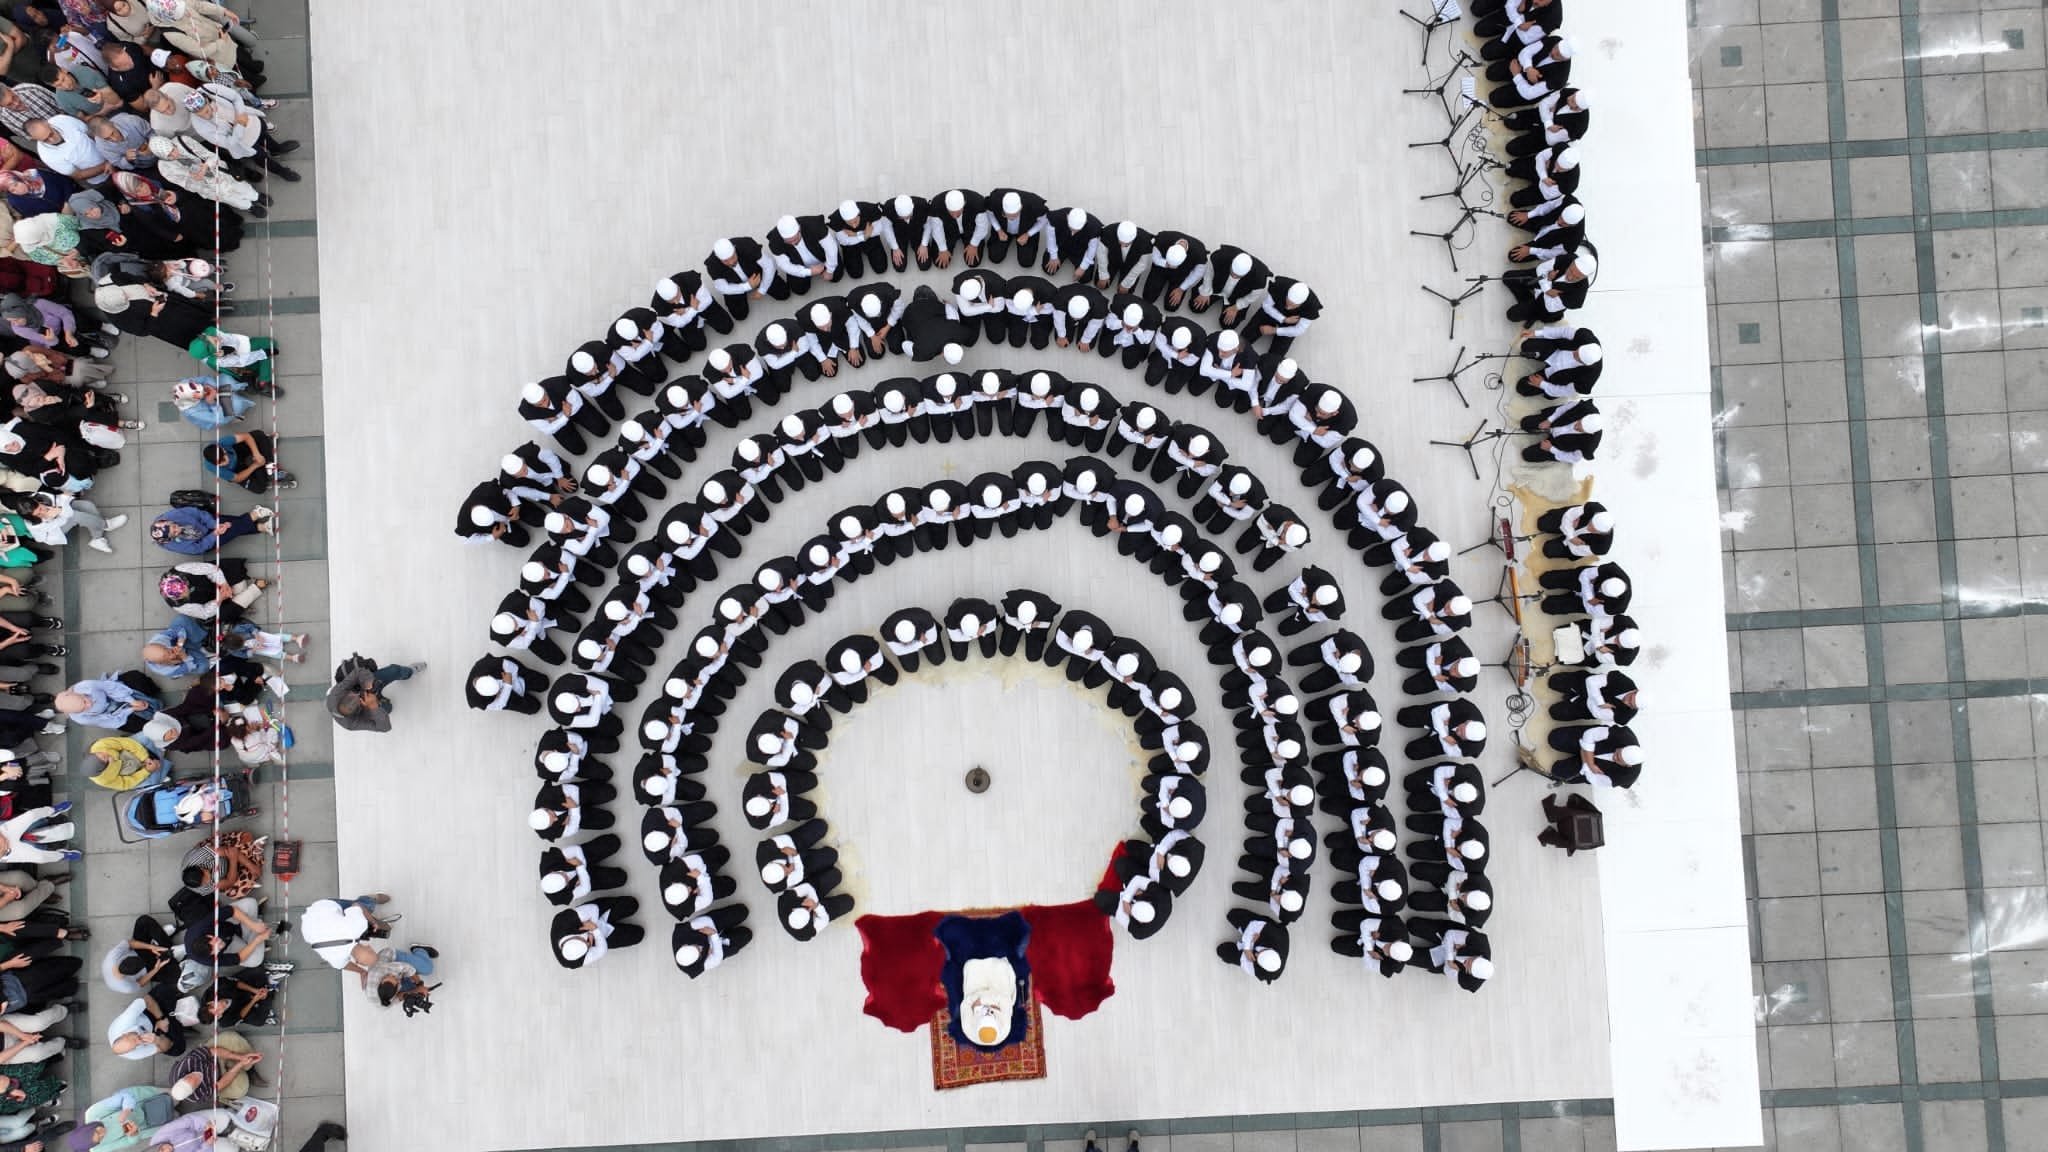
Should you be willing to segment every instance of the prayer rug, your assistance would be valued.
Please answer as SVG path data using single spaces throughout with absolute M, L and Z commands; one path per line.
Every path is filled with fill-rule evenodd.
M 1042 1020 L 1037 995 L 1027 999 L 1027 1025 L 1023 1038 L 996 1052 L 986 1052 L 956 1042 L 951 1035 L 949 1011 L 942 1005 L 930 1022 L 934 1089 L 943 1090 L 1004 1081 L 1042 1079 L 1046 1074 Z

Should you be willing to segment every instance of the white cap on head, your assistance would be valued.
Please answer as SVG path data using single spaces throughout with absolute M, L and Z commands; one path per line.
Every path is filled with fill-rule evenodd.
M 772 885 L 781 883 L 789 874 L 789 868 L 779 860 L 771 860 L 761 868 L 761 876 L 765 882 Z
M 1291 716 L 1299 712 L 1300 703 L 1298 697 L 1290 693 L 1273 699 L 1273 706 L 1276 712 L 1282 715 Z
M 1477 787 L 1469 782 L 1462 782 L 1454 786 L 1451 790 L 1451 796 L 1454 801 L 1463 804 L 1471 803 L 1477 799 L 1479 794 Z
M 1088 217 L 1085 210 L 1077 207 L 1070 209 L 1066 216 L 1067 225 L 1070 230 L 1078 231 L 1086 226 Z
M 1469 614 L 1473 607 L 1471 599 L 1467 596 L 1461 594 L 1452 597 L 1445 603 L 1444 610 L 1446 614 L 1456 616 Z
M 572 961 L 581 960 L 588 954 L 588 944 L 579 937 L 571 937 L 559 942 L 558 951 L 563 959 Z
M 800 930 L 811 923 L 811 915 L 809 909 L 800 905 L 792 908 L 786 917 L 786 922 L 790 928 Z
M 1310 840 L 1303 838 L 1297 838 L 1290 841 L 1287 846 L 1287 854 L 1292 858 L 1298 860 L 1307 860 L 1313 853 L 1314 849 L 1313 844 Z
M 766 816 L 772 811 L 773 805 L 771 800 L 765 796 L 754 796 L 748 798 L 745 803 L 745 811 L 749 816 L 758 817 Z
M 1089 302 L 1085 295 L 1077 294 L 1069 301 L 1066 310 L 1069 316 L 1075 319 L 1085 318 L 1089 311 Z
M 1253 259 L 1249 254 L 1240 252 L 1232 261 L 1230 268 L 1232 274 L 1240 277 L 1248 274 L 1252 271 Z
M 529 561 L 521 566 L 521 579 L 530 582 L 539 582 L 547 578 L 547 569 L 537 561 Z
M 1152 904 L 1146 901 L 1140 901 L 1133 904 L 1130 913 L 1131 919 L 1140 923 L 1150 924 L 1156 917 L 1157 913 Z
M 472 688 L 480 695 L 495 695 L 501 682 L 498 678 L 490 676 L 477 676 L 472 683 Z
M 1393 831 L 1386 829 L 1379 829 L 1372 832 L 1368 838 L 1369 843 L 1373 849 L 1382 853 L 1392 851 L 1398 842 L 1398 838 Z
M 494 634 L 508 634 L 517 630 L 518 626 L 518 618 L 510 612 L 496 614 L 493 618 L 491 624 L 491 629 Z
M 1620 632 L 1616 638 L 1618 644 L 1625 648 L 1639 648 L 1640 636 L 1639 629 L 1629 628 Z
M 791 413 L 784 416 L 779 423 L 780 430 L 787 435 L 794 437 L 804 435 L 804 424 L 801 416 L 795 413 Z
M 1391 901 L 1401 897 L 1403 890 L 1399 882 L 1391 878 L 1379 880 L 1373 888 L 1379 899 Z
M 1289 803 L 1298 807 L 1306 807 L 1314 802 L 1314 790 L 1308 784 L 1296 784 L 1287 791 L 1287 798 Z
M 1178 877 L 1187 877 L 1192 871 L 1192 863 L 1184 857 L 1177 854 L 1169 853 L 1166 863 L 1167 871 Z
M 930 507 L 942 511 L 949 509 L 951 505 L 951 494 L 942 489 L 936 489 L 928 495 L 927 502 Z
M 540 886 L 543 893 L 552 895 L 563 891 L 567 886 L 567 880 L 561 873 L 551 872 L 542 876 L 540 880 Z
M 784 215 L 778 219 L 776 227 L 779 235 L 786 239 L 796 239 L 800 234 L 800 227 L 795 217 L 790 215 Z
M 572 692 L 563 692 L 556 695 L 553 702 L 556 710 L 566 713 L 576 713 L 582 710 L 583 701 Z
M 651 720 L 644 725 L 642 731 L 644 736 L 651 740 L 664 740 L 668 732 L 668 726 L 665 722 L 658 720 Z
M 560 534 L 568 531 L 571 523 L 568 517 L 560 512 L 550 512 L 544 517 L 543 524 L 545 530 L 552 534 Z
M 764 334 L 772 343 L 779 344 L 787 343 L 788 337 L 786 327 L 778 322 L 769 324 L 764 330 Z
M 966 203 L 963 191 L 957 189 L 946 192 L 943 198 L 944 207 L 950 212 L 958 212 L 963 211 Z
M 1489 979 L 1493 973 L 1493 964 L 1489 957 L 1479 957 L 1471 960 L 1468 966 L 1468 970 L 1473 977 L 1482 980 Z
M 1582 204 L 1576 203 L 1565 206 L 1559 213 L 1561 221 L 1568 226 L 1574 226 L 1580 224 L 1586 215 Z M 1572 152 L 1574 159 L 1576 158 L 1576 153 Z
M 1288 306 L 1298 306 L 1304 303 L 1308 298 L 1310 291 L 1305 283 L 1298 282 L 1291 286 L 1287 294 L 1286 299 Z
M 1388 957 L 1399 963 L 1406 963 L 1413 957 L 1413 947 L 1406 940 L 1398 940 L 1386 946 L 1385 951 Z
M 1270 973 L 1277 973 L 1282 968 L 1283 958 L 1275 951 L 1268 949 L 1257 952 L 1255 964 L 1260 970 Z
M 1604 419 L 1602 415 L 1596 412 L 1583 417 L 1578 423 L 1585 432 L 1592 433 L 1601 431 L 1604 427 Z
M 1018 214 L 1023 207 L 1021 197 L 1017 192 L 1007 192 L 1002 197 L 1000 203 L 1001 210 L 1007 214 Z
M 1472 677 L 1478 675 L 1482 665 L 1476 657 L 1467 656 L 1454 661 L 1450 670 L 1453 675 L 1461 677 Z
M 1192 330 L 1186 327 L 1175 328 L 1170 338 L 1171 346 L 1177 350 L 1185 350 L 1192 343 Z
M 570 361 L 572 368 L 576 371 L 587 374 L 594 373 L 596 369 L 596 363 L 593 357 L 586 351 L 578 350 L 572 354 Z
M 1384 511 L 1391 514 L 1398 514 L 1408 508 L 1411 503 L 1411 499 L 1405 489 L 1398 489 L 1388 495 L 1383 503 Z
M 1138 227 L 1133 221 L 1124 221 L 1117 224 L 1116 235 L 1119 243 L 1129 244 L 1135 241 L 1138 231 Z
M 1639 765 L 1643 759 L 1640 747 L 1635 745 L 1630 745 L 1622 748 L 1617 752 L 1617 759 L 1623 764 L 1632 766 Z
M 965 300 L 975 300 L 980 298 L 982 294 L 982 281 L 978 278 L 971 277 L 963 281 L 959 289 L 959 295 Z
M 1484 722 L 1479 720 L 1468 721 L 1464 726 L 1466 738 L 1475 741 L 1487 739 L 1487 728 Z
M 1377 787 L 1384 784 L 1388 778 L 1385 770 L 1376 764 L 1366 766 L 1360 774 L 1363 782 L 1369 787 Z
M 607 600 L 603 606 L 604 616 L 615 623 L 623 621 L 629 614 L 628 606 L 621 600 Z
M 856 202 L 852 200 L 844 200 L 838 207 L 838 213 L 843 221 L 850 223 L 859 219 L 860 211 Z
M 1561 37 L 1554 49 L 1554 53 L 1559 60 L 1572 59 L 1575 49 L 1574 41 L 1569 37 Z
M 981 623 L 978 616 L 971 612 L 962 614 L 961 623 L 962 630 L 972 633 L 979 630 Z
M 501 458 L 501 470 L 507 473 L 520 474 L 526 470 L 526 462 L 516 454 L 507 454 Z
M 1491 894 L 1483 890 L 1477 890 L 1465 894 L 1465 903 L 1468 908 L 1475 911 L 1485 911 L 1491 908 Z
M 1559 170 L 1569 171 L 1575 168 L 1579 161 L 1579 156 L 1575 147 L 1567 146 L 1557 152 L 1554 158 L 1554 167 Z
M 656 282 L 655 289 L 656 294 L 664 300 L 673 302 L 679 298 L 681 294 L 680 286 L 671 278 L 664 278 Z
M 622 439 L 632 443 L 638 443 L 645 439 L 646 435 L 644 428 L 636 418 L 628 418 L 620 423 L 618 427 Z
M 613 332 L 622 339 L 630 340 L 638 338 L 641 334 L 637 324 L 625 317 L 621 317 L 615 321 Z
M 1421 559 L 1432 562 L 1443 562 L 1448 560 L 1449 556 L 1448 544 L 1438 539 L 1427 546 L 1420 555 Z
M 942 357 L 948 365 L 958 365 L 964 357 L 964 350 L 959 343 L 947 343 L 942 350 Z
M 1078 647 L 1085 650 L 1093 647 L 1094 640 L 1091 628 L 1083 626 L 1077 629 L 1071 634 L 1074 644 Z
M 1273 378 L 1276 382 L 1284 382 L 1292 379 L 1299 371 L 1297 361 L 1291 357 L 1282 359 L 1275 367 Z
M 729 370 L 731 366 L 731 354 L 725 347 L 714 349 L 707 355 L 707 362 L 714 370 L 722 372 Z
M 593 484 L 600 487 L 607 486 L 612 482 L 613 476 L 611 469 L 606 465 L 599 463 L 593 463 L 586 470 L 586 478 Z
M 1342 395 L 1334 389 L 1326 389 L 1318 395 L 1315 406 L 1316 412 L 1321 415 L 1326 415 L 1338 411 L 1342 405 Z
M 1597 257 L 1589 252 L 1582 252 L 1574 257 L 1574 264 L 1583 276 L 1589 279 L 1596 274 L 1599 266 Z
M 1188 454 L 1198 457 L 1206 455 L 1212 447 L 1212 442 L 1208 436 L 1197 432 L 1188 439 Z
M 1019 288 L 1012 294 L 1012 304 L 1014 308 L 1022 310 L 1031 308 L 1035 306 L 1035 294 L 1028 288 Z
M 1184 819 L 1192 813 L 1193 809 L 1192 803 L 1185 797 L 1175 796 L 1167 804 L 1167 813 L 1177 819 Z
M 1249 490 L 1251 485 L 1251 478 L 1249 474 L 1242 472 L 1237 472 L 1232 474 L 1226 485 L 1227 490 L 1232 494 L 1241 496 Z
M 1216 344 L 1219 351 L 1225 353 L 1233 352 L 1240 346 L 1241 340 L 1236 332 L 1226 329 L 1216 335 Z
M 1304 904 L 1303 896 L 1297 891 L 1289 889 L 1281 892 L 1278 902 L 1280 907 L 1285 912 L 1297 912 L 1301 910 Z
M 882 314 L 882 302 L 880 296 L 874 293 L 869 293 L 862 297 L 860 304 L 860 310 L 863 316 L 869 319 L 879 319 Z
M 522 399 L 529 404 L 539 404 L 547 398 L 546 390 L 538 383 L 528 383 L 522 389 Z
M 659 796 L 665 791 L 664 779 L 660 774 L 648 776 L 642 783 L 643 790 L 650 796 Z
M 1185 244 L 1176 243 L 1168 248 L 1165 260 L 1167 267 L 1177 269 L 1185 263 L 1187 252 Z
M 915 209 L 915 202 L 910 195 L 898 194 L 891 202 L 892 209 L 898 216 L 907 217 L 911 215 Z
M 808 311 L 809 319 L 813 325 L 821 328 L 829 326 L 832 320 L 830 307 L 822 303 L 816 303 Z
M 483 528 L 491 526 L 494 521 L 494 513 L 488 508 L 479 504 L 471 507 L 469 520 L 473 526 Z
M 1121 322 L 1127 327 L 1136 327 L 1141 324 L 1145 317 L 1144 310 L 1140 304 L 1133 303 L 1126 306 L 1121 315 Z
M 736 250 L 730 239 L 722 238 L 714 242 L 713 251 L 714 257 L 722 261 L 732 259 L 736 254 Z
M 907 502 L 900 492 L 891 492 L 884 495 L 885 508 L 893 515 L 904 515 L 907 511 Z
M 1282 531 L 1282 542 L 1290 547 L 1297 548 L 1306 543 L 1309 537 L 1309 531 L 1305 526 L 1297 522 L 1289 522 Z
M 643 837 L 643 848 L 649 852 L 658 852 L 665 851 L 672 843 L 670 833 L 657 829 L 648 831 Z
M 1589 97 L 1584 91 L 1577 89 L 1572 89 L 1571 102 L 1581 110 L 1587 110 L 1590 106 Z
M 529 824 L 532 829 L 538 831 L 547 829 L 553 823 L 553 814 L 547 809 L 537 808 L 531 811 L 529 818 Z
M 693 893 L 689 885 L 679 882 L 666 885 L 663 889 L 663 898 L 665 905 L 680 906 L 692 901 Z
M 1618 577 L 1608 577 L 1599 583 L 1598 590 L 1601 595 L 1610 598 L 1622 595 L 1628 588 L 1626 581 Z
M 1487 843 L 1475 839 L 1461 842 L 1458 849 L 1461 856 L 1468 860 L 1476 860 L 1483 859 L 1487 853 Z

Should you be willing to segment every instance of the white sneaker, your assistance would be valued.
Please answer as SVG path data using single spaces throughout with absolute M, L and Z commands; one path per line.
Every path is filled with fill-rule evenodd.
M 129 516 L 125 514 L 120 514 L 106 520 L 105 526 L 108 531 L 116 530 L 125 525 L 129 521 Z
M 91 539 L 88 546 L 93 549 L 100 552 L 109 554 L 113 553 L 114 549 L 109 541 L 103 537 Z

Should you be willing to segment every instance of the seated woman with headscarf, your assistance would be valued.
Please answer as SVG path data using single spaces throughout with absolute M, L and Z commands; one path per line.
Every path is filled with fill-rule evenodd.
M 16 336 L 30 344 L 45 348 L 58 348 L 69 353 L 105 359 L 117 337 L 104 331 L 104 325 L 88 322 L 93 331 L 81 333 L 78 317 L 73 309 L 56 300 L 30 297 L 12 291 L 0 297 L 0 318 Z
M 126 280 L 100 279 L 93 296 L 95 306 L 127 332 L 152 337 L 181 350 L 187 349 L 211 324 L 213 317 L 210 310 L 144 278 Z
M 148 1141 L 155 1132 L 174 1117 L 177 1102 L 164 1090 L 151 1086 L 139 1085 L 125 1088 L 89 1106 L 79 1126 L 67 1138 L 66 1146 L 76 1152 L 129 1152 L 150 1147 Z
M 118 452 L 93 447 L 82 439 L 75 427 L 50 427 L 19 419 L 0 424 L 0 465 L 22 475 L 36 480 L 45 488 L 74 492 L 86 490 L 102 467 L 120 462 Z
M 268 383 L 274 378 L 278 345 L 269 337 L 251 337 L 210 326 L 188 345 L 188 354 L 209 368 L 227 373 L 246 382 Z
M 257 218 L 267 217 L 267 206 L 273 201 L 252 184 L 237 177 L 203 148 L 185 136 L 158 135 L 150 136 L 147 147 L 157 162 L 157 173 L 163 180 L 200 198 L 223 206 L 224 220 L 232 217 L 237 209 Z M 238 238 L 241 230 L 238 219 L 233 231 Z
M 159 590 L 166 604 L 185 616 L 209 622 L 217 617 L 231 623 L 240 620 L 268 586 L 268 580 L 250 578 L 246 561 L 232 557 L 220 557 L 217 562 L 191 561 L 175 565 L 160 577 Z M 0 426 L 0 463 L 6 463 L 4 436 L 6 426 Z
M 30 260 L 65 270 L 68 262 L 82 264 L 78 256 L 81 237 L 76 223 L 70 216 L 57 211 L 47 211 L 40 214 L 19 219 L 13 224 L 13 236 L 23 255 Z

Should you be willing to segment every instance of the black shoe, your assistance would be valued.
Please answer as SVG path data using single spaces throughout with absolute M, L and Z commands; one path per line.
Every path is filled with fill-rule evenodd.
M 333 1121 L 323 1121 L 316 1128 L 311 1138 L 316 1141 L 348 1140 L 347 1130 L 341 1123 Z
M 88 1041 L 82 1038 L 74 1037 L 66 1037 L 64 1040 L 64 1045 L 67 1050 L 79 1050 L 88 1046 Z
M 287 140 L 272 144 L 271 153 L 275 155 L 289 154 L 301 148 L 302 142 L 295 140 Z
M 40 673 L 46 675 L 57 675 L 61 673 L 61 669 L 56 664 L 44 663 L 39 662 L 36 666 Z
M 267 208 L 260 203 L 252 205 L 245 210 L 251 217 L 262 219 L 267 218 L 268 214 Z
M 48 645 L 47 650 L 48 654 L 53 655 L 62 656 L 68 654 L 68 647 L 60 644 L 58 645 Z
M 429 946 L 418 944 L 413 944 L 412 948 L 423 953 L 431 959 L 437 959 L 440 954 L 436 948 Z
M 288 182 L 299 182 L 302 178 L 299 173 L 278 163 L 274 159 L 267 162 L 266 166 L 270 173 Z

